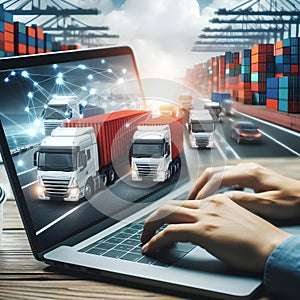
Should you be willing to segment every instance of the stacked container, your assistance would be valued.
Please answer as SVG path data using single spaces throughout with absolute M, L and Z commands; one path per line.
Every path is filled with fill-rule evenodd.
M 266 94 L 266 107 L 273 110 L 278 110 L 279 92 L 279 78 L 273 77 L 275 78 L 267 78 L 267 84 L 266 82 L 267 87 Z
M 251 79 L 251 51 L 250 49 L 246 49 L 242 51 L 241 50 L 240 55 L 241 73 L 239 76 L 239 80 L 238 99 L 239 101 L 245 104 L 252 104 L 252 100 Z
M 43 28 L 39 27 L 35 24 L 33 24 L 32 27 L 35 31 L 35 53 L 43 53 L 44 51 L 44 35 Z
M 289 76 L 285 77 L 280 77 L 279 80 L 279 93 L 278 110 L 280 111 L 292 113 L 300 113 L 300 77 L 298 76 Z
M 27 26 L 26 29 L 26 38 L 27 50 L 27 54 L 35 54 L 36 52 L 36 40 L 35 38 L 36 32 L 34 28 Z
M 276 42 L 275 49 L 275 67 L 276 77 L 291 76 L 300 76 L 299 61 L 299 47 L 300 39 L 296 37 L 288 38 L 283 40 Z
M 238 75 L 240 75 L 241 66 L 239 62 L 239 53 L 237 52 L 232 53 L 230 52 L 226 52 L 225 55 L 225 61 L 226 65 L 225 74 L 225 90 L 230 92 L 232 97 L 232 99 L 236 99 L 237 101 L 238 95 L 238 87 L 239 79 Z
M 52 36 L 50 34 L 46 33 L 44 33 L 44 52 L 52 52 Z
M 23 55 L 27 54 L 26 37 L 26 25 L 20 22 L 14 22 L 14 54 L 17 55 Z
M 219 78 L 219 82 L 218 91 L 220 92 L 224 92 L 225 90 L 225 78 L 226 64 L 225 55 L 221 55 L 220 57 L 219 55 L 219 68 L 218 72 Z
M 12 14 L 4 10 L 3 5 L 0 5 L 0 57 L 9 56 L 13 56 L 14 54 L 14 33 L 13 16 Z
M 259 105 L 266 105 L 266 84 L 267 78 L 274 77 L 274 67 L 275 69 L 274 60 L 274 44 L 258 44 L 253 46 L 251 52 L 251 89 L 253 93 L 252 97 L 252 104 Z
M 218 91 L 219 87 L 219 57 L 217 56 L 212 59 L 212 91 Z

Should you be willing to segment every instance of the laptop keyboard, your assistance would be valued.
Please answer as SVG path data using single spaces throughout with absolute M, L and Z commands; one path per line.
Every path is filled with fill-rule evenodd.
M 111 234 L 77 251 L 87 253 L 99 256 L 110 257 L 118 259 L 141 263 L 163 266 L 170 266 L 189 252 L 197 246 L 190 243 L 177 243 L 167 249 L 160 250 L 149 256 L 144 255 L 141 251 L 141 243 L 140 238 L 143 228 L 143 222 L 139 222 L 130 224 Z M 162 230 L 166 225 L 161 228 Z

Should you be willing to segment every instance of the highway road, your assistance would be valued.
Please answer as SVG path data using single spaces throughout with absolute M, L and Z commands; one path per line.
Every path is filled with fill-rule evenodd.
M 191 148 L 185 141 L 185 148 L 186 164 L 189 169 L 192 179 L 196 179 L 207 166 L 227 165 L 227 160 L 247 158 L 253 158 L 253 162 L 257 157 L 291 157 L 300 156 L 300 134 L 289 130 L 242 114 L 235 111 L 232 115 L 224 117 L 222 123 L 217 124 L 215 138 L 215 147 L 211 149 L 197 149 Z M 33 153 L 37 150 L 34 148 L 14 156 L 16 166 L 24 194 L 29 196 L 27 202 L 33 216 L 37 220 L 34 225 L 37 231 L 37 235 L 46 233 L 48 229 L 64 224 L 63 228 L 69 227 L 66 224 L 70 223 L 77 226 L 81 225 L 80 217 L 87 214 L 90 218 L 90 222 L 102 216 L 101 207 L 96 209 L 94 203 L 99 203 L 99 199 L 102 199 L 101 205 L 106 208 L 110 206 L 109 198 L 112 195 L 129 203 L 154 192 L 159 192 L 159 195 L 166 194 L 172 184 L 176 183 L 179 175 L 174 176 L 169 182 L 152 185 L 138 185 L 138 183 L 132 184 L 130 178 L 130 174 L 125 175 L 109 188 L 109 197 L 100 190 L 89 202 L 84 200 L 77 202 L 51 201 L 45 201 L 37 200 L 35 192 L 36 188 L 36 171 L 33 165 Z M 242 119 L 251 120 L 254 124 L 258 125 L 263 134 L 263 138 L 260 144 L 238 144 L 231 139 L 231 125 L 235 122 Z M 181 178 L 188 179 L 186 168 L 183 166 L 182 171 Z M 98 196 L 101 192 L 102 197 Z

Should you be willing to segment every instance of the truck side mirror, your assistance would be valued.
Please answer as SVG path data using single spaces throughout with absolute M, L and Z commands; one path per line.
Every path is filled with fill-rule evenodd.
M 167 158 L 170 154 L 170 144 L 167 144 L 166 150 L 167 154 Z
M 37 162 L 38 152 L 39 151 L 34 152 L 33 159 L 33 165 L 36 166 L 37 166 Z
M 79 169 L 82 170 L 86 168 L 87 166 L 87 158 L 85 153 L 83 152 L 85 151 L 79 153 Z

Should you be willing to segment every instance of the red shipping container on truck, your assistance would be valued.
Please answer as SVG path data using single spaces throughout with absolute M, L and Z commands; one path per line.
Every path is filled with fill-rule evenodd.
M 99 164 L 99 169 L 109 164 L 114 160 L 120 157 L 125 156 L 131 144 L 131 140 L 136 129 L 137 124 L 141 121 L 148 119 L 150 115 L 150 113 L 146 111 L 132 110 L 125 110 L 94 116 L 85 118 L 64 123 L 64 127 L 71 127 L 75 128 L 86 127 L 93 127 L 95 133 L 98 146 Z

